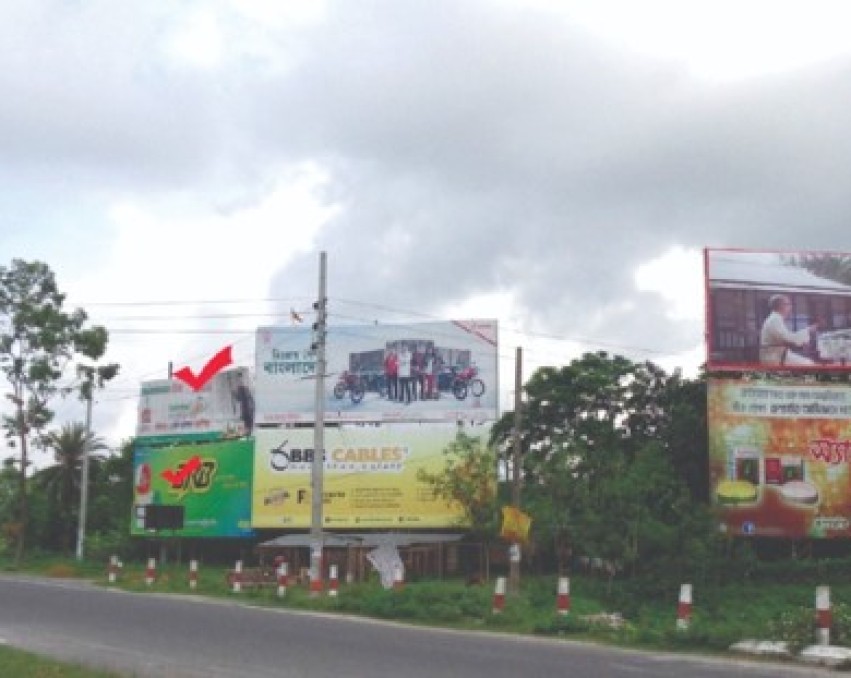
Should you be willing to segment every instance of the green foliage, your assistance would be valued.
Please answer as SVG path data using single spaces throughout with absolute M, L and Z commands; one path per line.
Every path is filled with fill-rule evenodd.
M 20 678 L 117 678 L 118 674 L 105 671 L 96 670 L 74 664 L 56 661 L 37 655 L 8 647 L 0 646 L 0 664 L 3 668 L 4 675 Z
M 620 574 L 635 576 L 646 570 L 663 571 L 676 579 L 702 566 L 719 541 L 710 515 L 703 502 L 706 492 L 705 390 L 702 384 L 685 381 L 678 373 L 670 376 L 652 363 L 633 363 L 624 357 L 592 352 L 562 368 L 539 368 L 526 385 L 522 432 L 524 492 L 523 505 L 533 517 L 532 533 L 537 544 L 552 544 L 561 570 L 566 569 L 569 553 L 603 559 L 611 577 Z M 493 429 L 492 442 L 507 455 L 514 434 L 512 413 L 507 413 Z
M 0 368 L 12 391 L 6 395 L 14 406 L 13 416 L 3 416 L 2 424 L 8 439 L 18 444 L 19 462 L 19 487 L 16 507 L 9 519 L 20 526 L 15 535 L 17 560 L 22 559 L 29 520 L 27 481 L 29 447 L 52 419 L 53 414 L 49 407 L 50 401 L 61 391 L 59 382 L 67 366 L 79 357 L 97 361 L 105 353 L 108 337 L 103 327 L 84 328 L 88 316 L 81 308 L 70 312 L 63 311 L 65 296 L 59 292 L 53 272 L 45 263 L 14 259 L 9 267 L 0 267 L 0 319 L 4 320 L 0 334 Z M 102 376 L 107 377 L 118 368 L 111 366 Z M 92 379 L 87 380 L 90 398 Z
M 791 652 L 797 653 L 804 647 L 813 643 L 815 631 L 815 621 L 813 608 L 797 607 L 783 611 L 769 623 L 769 632 L 772 638 L 787 642 Z
M 480 438 L 469 436 L 460 430 L 454 439 L 443 452 L 446 458 L 444 469 L 438 473 L 430 473 L 420 470 L 418 480 L 431 486 L 434 495 L 461 507 L 464 514 L 464 522 L 469 525 L 472 533 L 487 540 L 492 538 L 497 534 L 499 522 L 496 486 L 496 455 L 494 451 L 483 444 Z
M 41 545 L 70 553 L 77 524 L 80 501 L 81 475 L 84 454 L 88 453 L 91 476 L 97 476 L 97 466 L 103 462 L 103 457 L 96 452 L 107 448 L 101 439 L 87 430 L 85 424 L 77 422 L 63 425 L 59 430 L 52 431 L 42 438 L 42 445 L 53 452 L 55 464 L 40 471 L 33 476 L 33 486 L 45 493 L 52 510 L 52 520 L 56 534 L 51 541 Z

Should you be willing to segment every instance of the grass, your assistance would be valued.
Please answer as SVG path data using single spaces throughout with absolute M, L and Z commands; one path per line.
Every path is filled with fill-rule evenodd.
M 0 646 L 0 665 L 4 676 L 13 676 L 17 678 L 117 678 L 119 674 L 95 670 L 76 665 L 50 660 L 37 655 L 8 647 Z
M 187 565 L 170 565 L 158 570 L 155 584 L 146 585 L 144 563 L 127 563 L 115 585 L 127 590 L 201 595 L 235 599 L 254 605 L 360 615 L 425 625 L 582 639 L 630 647 L 711 653 L 725 653 L 731 644 L 744 639 L 786 640 L 795 648 L 814 642 L 814 586 L 828 583 L 835 608 L 832 644 L 851 644 L 851 583 L 844 574 L 851 566 L 813 569 L 812 573 L 794 568 L 788 572 L 766 570 L 763 576 L 725 583 L 706 583 L 694 585 L 693 617 L 687 631 L 676 629 L 678 585 L 661 585 L 658 580 L 639 582 L 626 580 L 610 582 L 586 575 L 571 576 L 571 613 L 566 616 L 556 615 L 556 577 L 523 576 L 520 595 L 508 597 L 502 614 L 492 613 L 493 585 L 468 586 L 461 580 L 428 580 L 408 582 L 401 591 L 384 590 L 375 579 L 364 583 L 340 584 L 339 595 L 312 597 L 303 586 L 290 586 L 285 597 L 277 597 L 276 587 L 247 589 L 236 595 L 226 586 L 226 566 L 201 566 L 196 590 L 190 590 Z M 54 558 L 29 561 L 23 570 L 47 576 L 85 577 L 107 586 L 106 564 L 81 564 Z M 605 612 L 622 614 L 625 623 L 615 626 L 600 622 Z

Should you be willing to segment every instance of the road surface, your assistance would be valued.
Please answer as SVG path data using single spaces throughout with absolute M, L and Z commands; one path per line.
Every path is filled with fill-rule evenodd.
M 352 677 L 379 678 L 524 678 L 568 676 L 572 678 L 730 678 L 734 676 L 765 678 L 836 675 L 829 671 L 796 665 L 727 660 L 624 650 L 564 640 L 529 638 L 497 634 L 435 630 L 364 619 L 251 607 L 235 601 L 110 590 L 85 582 L 0 574 L 0 642 L 62 659 L 142 677 L 195 678 L 332 678 Z

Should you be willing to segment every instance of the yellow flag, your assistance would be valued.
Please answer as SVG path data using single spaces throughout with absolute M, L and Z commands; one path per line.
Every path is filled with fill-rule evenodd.
M 502 522 L 501 537 L 509 541 L 518 542 L 526 542 L 531 524 L 531 518 L 526 514 L 517 508 L 512 506 L 506 506 L 502 508 Z

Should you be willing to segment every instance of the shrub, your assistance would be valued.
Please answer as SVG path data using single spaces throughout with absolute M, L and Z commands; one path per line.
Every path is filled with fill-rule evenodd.
M 812 608 L 799 607 L 781 612 L 779 616 L 772 620 L 769 625 L 769 629 L 774 639 L 782 640 L 787 642 L 792 653 L 797 653 L 804 647 L 812 643 L 814 638 L 814 613 Z

